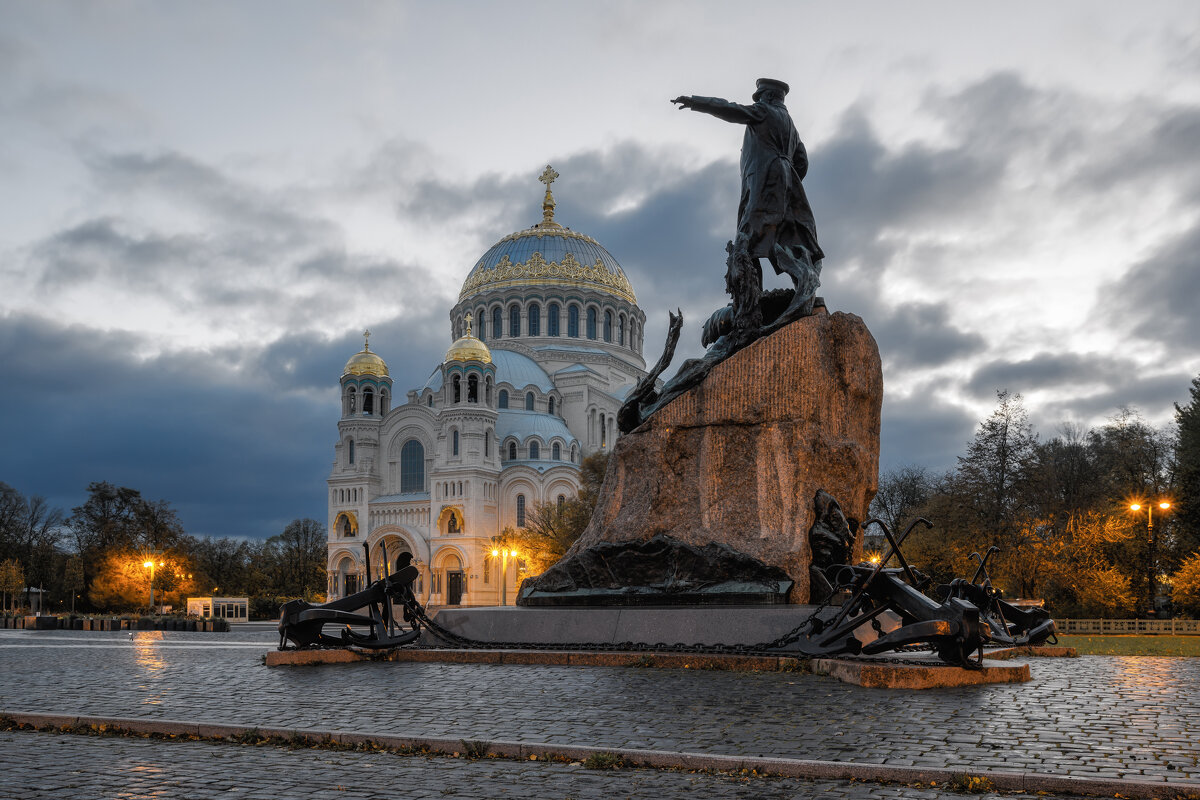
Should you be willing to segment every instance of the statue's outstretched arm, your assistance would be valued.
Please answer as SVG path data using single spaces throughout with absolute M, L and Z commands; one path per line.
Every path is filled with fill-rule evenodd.
M 688 109 L 711 115 L 728 122 L 743 124 L 751 124 L 760 120 L 763 114 L 754 106 L 746 106 L 730 102 L 721 98 L 694 96 L 682 96 L 670 101 L 679 105 L 681 110 Z

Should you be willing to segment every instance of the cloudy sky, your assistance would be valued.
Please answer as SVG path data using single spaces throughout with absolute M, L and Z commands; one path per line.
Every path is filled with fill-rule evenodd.
M 1008 3 L 985 9 L 960 3 L 644 3 L 73 2 L 3 0 L 0 12 L 0 480 L 68 509 L 82 501 L 88 481 L 110 480 L 174 504 L 191 533 L 267 537 L 301 515 L 321 519 L 338 418 L 337 377 L 368 326 L 400 389 L 421 385 L 450 342 L 447 312 L 472 264 L 495 239 L 540 220 L 541 167 L 555 165 L 559 221 L 599 239 L 625 267 L 648 317 L 646 360 L 658 357 L 669 307 L 681 306 L 691 327 L 676 359 L 699 354 L 698 323 L 723 302 L 724 244 L 735 224 L 741 128 L 670 106 L 676 94 L 714 95 L 747 102 L 760 75 L 790 82 L 789 108 L 812 158 L 807 189 L 827 256 L 821 293 L 831 307 L 864 317 L 885 359 L 882 466 L 950 467 L 1001 388 L 1021 393 L 1044 438 L 1067 420 L 1093 426 L 1130 404 L 1154 424 L 1166 424 L 1200 367 L 1200 7 L 1193 3 Z

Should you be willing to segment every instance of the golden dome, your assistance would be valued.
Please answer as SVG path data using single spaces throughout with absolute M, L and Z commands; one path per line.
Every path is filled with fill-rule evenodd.
M 568 229 L 554 220 L 555 203 L 550 185 L 559 175 L 548 165 L 539 179 L 547 185 L 543 206 L 543 221 L 529 228 L 506 236 L 494 245 L 481 257 L 464 282 L 459 297 L 460 302 L 480 293 L 502 288 L 558 286 L 597 290 L 614 296 L 633 304 L 637 302 L 633 289 L 622 268 L 613 256 L 592 237 Z
M 491 364 L 492 359 L 489 349 L 484 342 L 473 336 L 471 327 L 472 316 L 469 312 L 466 316 L 467 328 L 466 334 L 455 341 L 448 350 L 445 357 L 445 362 L 456 361 L 468 361 L 473 360 Z
M 343 374 L 354 375 L 370 375 L 378 377 L 389 377 L 388 367 L 383 359 L 369 350 L 369 329 L 364 334 L 364 349 L 352 356 L 346 363 Z

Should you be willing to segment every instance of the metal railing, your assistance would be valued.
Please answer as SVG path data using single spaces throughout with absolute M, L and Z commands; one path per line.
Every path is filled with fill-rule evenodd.
M 1055 619 L 1060 634 L 1068 635 L 1200 635 L 1200 620 L 1192 619 L 1171 619 L 1167 620 L 1133 619 Z

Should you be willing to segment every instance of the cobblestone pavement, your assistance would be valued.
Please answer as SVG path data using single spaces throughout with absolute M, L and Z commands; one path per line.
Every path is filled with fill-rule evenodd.
M 903 765 L 1041 772 L 1081 776 L 1200 782 L 1200 659 L 1105 657 L 1034 660 L 1032 683 L 924 691 L 865 689 L 806 674 L 537 666 L 373 663 L 311 667 L 262 667 L 260 656 L 275 643 L 270 634 L 95 633 L 0 631 L 0 709 L 192 720 L 492 740 L 506 740 Z
M 189 800 L 193 798 L 339 798 L 354 799 L 403 797 L 407 800 L 502 798 L 588 798 L 661 800 L 685 796 L 690 800 L 727 799 L 865 798 L 871 800 L 959 800 L 964 796 L 934 788 L 825 781 L 727 776 L 653 770 L 590 771 L 577 764 L 436 758 L 387 754 L 256 747 L 206 742 L 105 738 L 38 732 L 0 732 L 0 747 L 6 762 L 0 799 L 59 800 L 64 797 Z M 1006 794 L 1004 798 L 1034 798 L 1031 794 Z

